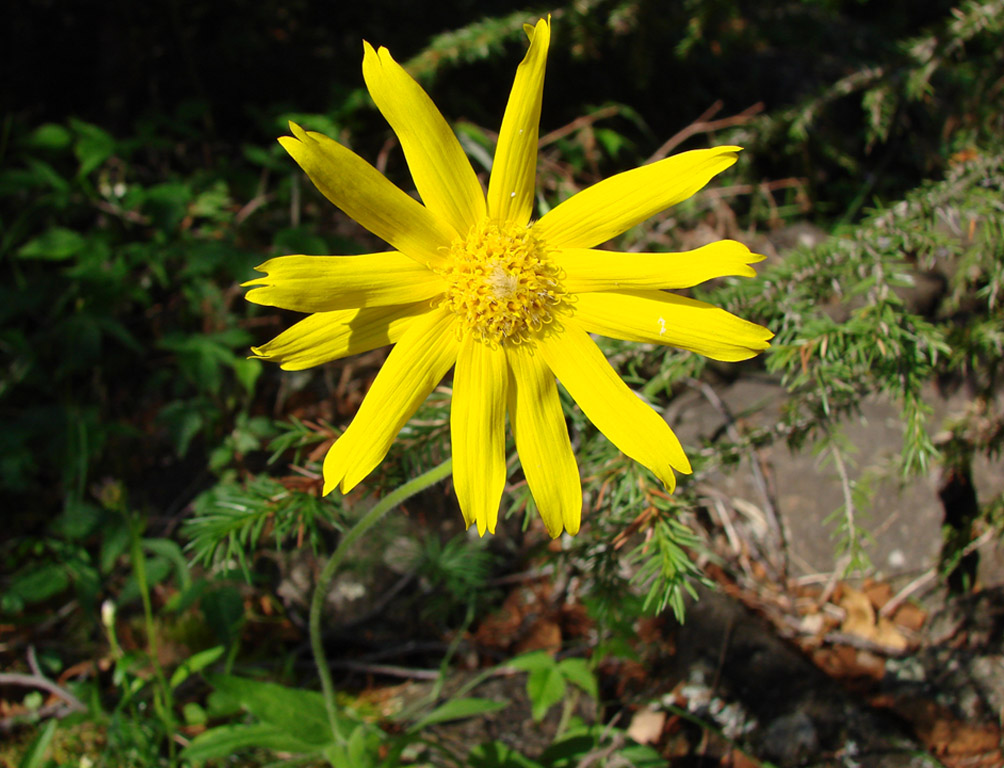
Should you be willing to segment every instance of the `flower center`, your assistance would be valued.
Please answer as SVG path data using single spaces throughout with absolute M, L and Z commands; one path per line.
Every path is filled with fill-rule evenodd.
M 506 222 L 485 221 L 451 244 L 449 265 L 439 272 L 448 283 L 442 303 L 461 318 L 461 332 L 473 333 L 483 342 L 492 345 L 506 342 L 516 344 L 529 340 L 532 335 L 553 319 L 555 308 L 566 299 L 560 281 L 560 270 L 548 257 L 548 248 L 526 228 Z

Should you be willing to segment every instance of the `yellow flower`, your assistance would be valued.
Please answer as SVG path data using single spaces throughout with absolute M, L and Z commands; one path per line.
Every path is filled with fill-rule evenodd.
M 656 213 L 691 196 L 736 161 L 737 146 L 686 152 L 612 177 L 578 193 L 532 222 L 541 96 L 550 35 L 548 19 L 526 27 L 531 46 L 517 71 L 503 120 L 486 194 L 453 132 L 426 93 L 385 50 L 365 44 L 363 75 L 372 99 L 398 136 L 423 206 L 355 153 L 325 136 L 291 124 L 292 135 L 279 141 L 326 197 L 394 250 L 360 256 L 283 256 L 257 267 L 267 275 L 249 282 L 248 301 L 312 314 L 253 352 L 261 359 L 278 361 L 285 370 L 299 370 L 390 344 L 394 345 L 351 424 L 331 448 L 323 463 L 324 493 L 351 490 L 382 461 L 402 426 L 454 366 L 451 424 L 454 484 L 466 523 L 494 533 L 506 475 L 505 422 L 507 413 L 525 476 L 550 536 L 579 531 L 582 502 L 580 480 L 556 386 L 556 376 L 592 422 L 624 453 L 648 468 L 672 491 L 675 471 L 690 473 L 688 458 L 666 421 L 622 382 L 588 334 L 680 347 L 723 361 L 744 360 L 767 348 L 770 331 L 705 303 L 663 292 L 726 275 L 754 276 L 751 264 L 762 260 L 740 243 L 725 240 L 686 253 L 622 253 L 593 249 Z

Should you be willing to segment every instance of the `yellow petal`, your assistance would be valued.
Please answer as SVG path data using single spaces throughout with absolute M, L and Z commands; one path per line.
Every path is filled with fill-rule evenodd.
M 691 251 L 672 253 L 637 253 L 575 248 L 562 249 L 555 254 L 554 260 L 564 270 L 563 289 L 570 293 L 634 289 L 676 289 L 690 287 L 710 279 L 725 276 L 755 276 L 755 271 L 749 265 L 763 260 L 763 256 L 751 253 L 745 245 L 735 241 L 725 240 L 709 244 Z
M 398 252 L 384 252 L 354 256 L 325 256 L 291 255 L 270 259 L 255 269 L 267 274 L 244 283 L 243 287 L 253 287 L 244 298 L 254 303 L 303 312 L 326 312 L 343 309 L 411 303 L 429 299 L 443 291 L 444 283 L 440 277 L 412 259 Z
M 425 205 L 463 234 L 484 219 L 486 208 L 484 192 L 471 165 L 455 135 L 430 98 L 416 81 L 394 60 L 388 50 L 382 47 L 376 52 L 369 43 L 364 43 L 363 75 L 372 98 L 400 141 L 416 187 Z
M 439 308 L 414 320 L 396 344 L 372 384 L 351 424 L 328 452 L 323 464 L 324 495 L 338 486 L 343 493 L 348 492 L 369 474 L 385 456 L 398 433 L 455 362 L 459 344 L 452 326 L 456 315 Z
M 550 20 L 540 19 L 534 28 L 525 27 L 530 38 L 530 48 L 518 68 L 503 118 L 489 182 L 488 197 L 488 216 L 496 220 L 513 222 L 522 226 L 529 222 L 533 207 L 539 124 L 545 67 L 550 38 Z
M 669 345 L 699 353 L 713 359 L 732 362 L 748 359 L 768 348 L 773 333 L 764 327 L 742 319 L 726 311 L 706 303 L 658 291 L 622 291 L 578 294 L 575 305 L 575 321 L 587 331 L 618 339 Z
M 526 346 L 507 347 L 506 352 L 512 377 L 508 395 L 510 423 L 521 465 L 536 504 L 549 534 L 555 539 L 564 529 L 573 535 L 579 531 L 582 505 L 581 483 L 553 375 L 539 355 L 531 354 Z
M 724 146 L 681 153 L 652 164 L 621 173 L 599 182 L 561 203 L 546 214 L 534 226 L 534 232 L 552 247 L 571 248 L 589 248 L 613 238 L 655 214 L 691 196 L 707 184 L 712 177 L 734 164 L 741 147 Z
M 467 526 L 475 521 L 480 536 L 487 531 L 495 533 L 500 501 L 506 478 L 505 435 L 506 396 L 508 375 L 505 352 L 500 348 L 492 349 L 469 334 L 461 344 L 453 380 L 453 398 L 451 412 L 451 431 L 454 485 Z
M 650 469 L 671 491 L 676 486 L 673 469 L 685 473 L 692 471 L 689 462 L 677 438 L 665 420 L 626 386 L 585 331 L 573 320 L 564 318 L 562 332 L 544 335 L 536 344 L 541 356 L 593 424 L 622 452 Z
M 251 347 L 256 358 L 280 363 L 283 370 L 301 370 L 397 342 L 417 317 L 430 311 L 427 301 L 409 305 L 332 311 L 314 314 L 298 322 L 272 340 L 259 347 Z
M 389 181 L 375 168 L 352 151 L 320 133 L 307 132 L 291 121 L 290 128 L 295 137 L 280 137 L 279 142 L 307 174 L 316 187 L 333 203 L 357 222 L 401 252 L 429 267 L 441 265 L 445 260 L 439 249 L 449 245 L 458 235 L 450 225 Z

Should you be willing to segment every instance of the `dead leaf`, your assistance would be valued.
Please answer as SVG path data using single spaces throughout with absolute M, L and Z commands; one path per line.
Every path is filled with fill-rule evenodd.
M 919 632 L 923 627 L 926 622 L 928 616 L 927 612 L 913 604 L 909 603 L 903 603 L 895 612 L 891 620 L 897 625 L 913 632 Z
M 562 642 L 562 635 L 560 627 L 557 622 L 547 618 L 541 618 L 533 623 L 529 628 L 526 635 L 516 644 L 514 651 L 517 654 L 538 650 L 543 650 L 553 654 L 560 650 Z
M 666 713 L 661 711 L 655 711 L 648 709 L 643 709 L 635 712 L 626 733 L 639 744 L 653 744 L 659 741 L 666 721 Z
M 868 579 L 863 586 L 863 591 L 868 597 L 872 605 L 876 610 L 880 610 L 893 596 L 893 591 L 891 586 L 885 582 L 876 582 Z
M 893 651 L 904 651 L 909 644 L 906 638 L 890 620 L 875 613 L 872 600 L 866 593 L 845 585 L 838 605 L 845 611 L 845 617 L 841 625 L 841 632 L 861 638 Z

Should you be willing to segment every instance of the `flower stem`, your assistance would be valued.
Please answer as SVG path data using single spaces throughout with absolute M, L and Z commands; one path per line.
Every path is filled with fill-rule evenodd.
M 154 710 L 160 718 L 166 733 L 170 766 L 176 766 L 175 730 L 172 691 L 160 661 L 158 630 L 154 621 L 145 554 L 143 550 L 142 531 L 141 524 L 128 512 L 123 509 L 130 534 L 130 550 L 132 565 L 143 607 L 145 629 L 147 637 L 147 651 L 153 667 L 156 683 L 154 690 Z
M 332 581 L 350 546 L 364 533 L 390 511 L 412 496 L 445 478 L 452 472 L 452 459 L 447 459 L 443 463 L 404 484 L 375 504 L 343 537 L 319 576 L 312 596 L 309 619 L 309 632 L 312 651 L 321 682 L 322 691 L 333 735 L 337 742 L 345 742 L 338 721 L 338 712 L 331 672 L 327 662 L 322 641 L 321 620 L 325 599 Z

